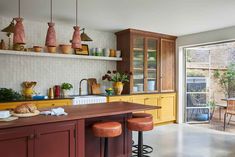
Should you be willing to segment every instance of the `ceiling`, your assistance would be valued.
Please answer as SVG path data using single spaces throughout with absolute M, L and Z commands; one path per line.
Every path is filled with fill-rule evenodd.
M 235 25 L 235 0 L 79 0 L 79 24 L 84 27 L 101 30 L 112 31 L 117 31 L 128 28 L 133 28 L 174 35 L 178 36 L 200 32 L 233 26 Z M 49 16 L 50 0 L 21 0 L 21 14 L 26 19 L 44 22 L 49 22 Z M 56 22 L 74 25 L 75 21 L 75 0 L 53 0 L 54 6 L 54 21 Z M 18 0 L 0 0 L 0 16 L 16 17 L 18 13 Z

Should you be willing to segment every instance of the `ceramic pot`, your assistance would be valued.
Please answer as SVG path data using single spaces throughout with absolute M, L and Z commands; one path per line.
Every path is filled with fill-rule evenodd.
M 116 57 L 120 58 L 121 56 L 121 52 L 122 51 L 118 50 L 116 52 Z
M 20 43 L 22 44 L 18 43 L 13 45 L 13 49 L 17 51 L 24 51 L 25 45 L 24 43 Z
M 56 53 L 56 46 L 47 46 L 47 49 L 49 53 Z
M 42 51 L 42 47 L 38 46 L 33 46 L 34 53 L 35 52 L 41 52 Z
M 72 52 L 72 50 L 71 45 L 67 45 L 64 44 L 60 45 L 60 49 L 62 53 L 67 54 L 71 54 Z
M 25 98 L 32 98 L 32 96 L 34 92 L 33 88 L 25 88 L 23 91 L 23 96 L 24 94 Z
M 113 49 L 111 49 L 110 52 L 110 57 L 115 57 L 116 55 L 116 51 Z
M 113 85 L 113 87 L 115 95 L 121 95 L 121 92 L 122 94 L 124 84 L 121 82 L 114 82 Z
M 103 49 L 104 55 L 105 57 L 109 57 L 110 55 L 110 50 L 108 48 L 104 48 L 106 49 Z
M 67 90 L 63 89 L 62 91 L 63 93 L 63 97 L 68 97 L 69 95 L 69 91 L 71 90 Z

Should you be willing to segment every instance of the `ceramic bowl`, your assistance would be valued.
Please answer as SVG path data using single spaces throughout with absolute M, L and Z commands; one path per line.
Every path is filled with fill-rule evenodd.
M 35 52 L 41 52 L 42 51 L 42 47 L 38 46 L 33 46 L 34 53 Z
M 61 44 L 60 47 L 61 52 L 65 54 L 71 54 L 72 52 L 72 50 L 71 45 L 69 45 Z
M 50 53 L 56 53 L 56 46 L 47 46 L 47 51 Z

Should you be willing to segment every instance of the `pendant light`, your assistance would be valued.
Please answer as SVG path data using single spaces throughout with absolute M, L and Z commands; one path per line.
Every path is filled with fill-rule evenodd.
M 49 26 L 47 32 L 45 45 L 48 47 L 56 47 L 56 34 L 54 26 L 55 26 L 55 23 L 51 22 L 53 21 L 52 18 L 52 12 L 53 6 L 52 8 L 53 3 L 52 5 L 52 0 L 50 0 L 50 23 L 49 21 L 48 26 Z
M 18 0 L 18 8 L 19 6 L 18 11 L 19 11 L 18 13 L 18 17 L 14 18 L 14 19 L 16 22 L 16 24 L 14 28 L 13 43 L 16 44 L 25 44 L 25 35 L 23 23 L 23 18 L 20 17 L 21 9 L 20 11 L 21 7 L 21 0 Z
M 11 47 L 11 34 L 14 33 L 15 26 L 14 22 L 14 18 L 9 25 L 3 29 L 2 28 L 1 32 L 5 32 L 7 36 L 9 41 L 8 44 L 8 48 L 10 51 Z
M 93 41 L 85 32 L 85 28 L 82 28 L 81 31 L 82 31 L 81 36 L 81 41 Z
M 76 26 L 72 27 L 74 28 L 73 38 L 72 36 L 72 48 L 77 49 L 81 49 L 82 47 L 81 43 L 80 28 L 78 25 L 78 0 L 76 0 Z

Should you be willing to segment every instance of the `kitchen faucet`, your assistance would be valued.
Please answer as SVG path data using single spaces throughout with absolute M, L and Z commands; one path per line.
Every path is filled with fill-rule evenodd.
M 82 79 L 79 84 L 79 96 L 81 96 L 82 91 L 82 87 L 81 86 L 83 81 L 88 81 L 88 79 Z M 88 88 L 88 82 L 87 84 L 87 90 Z

